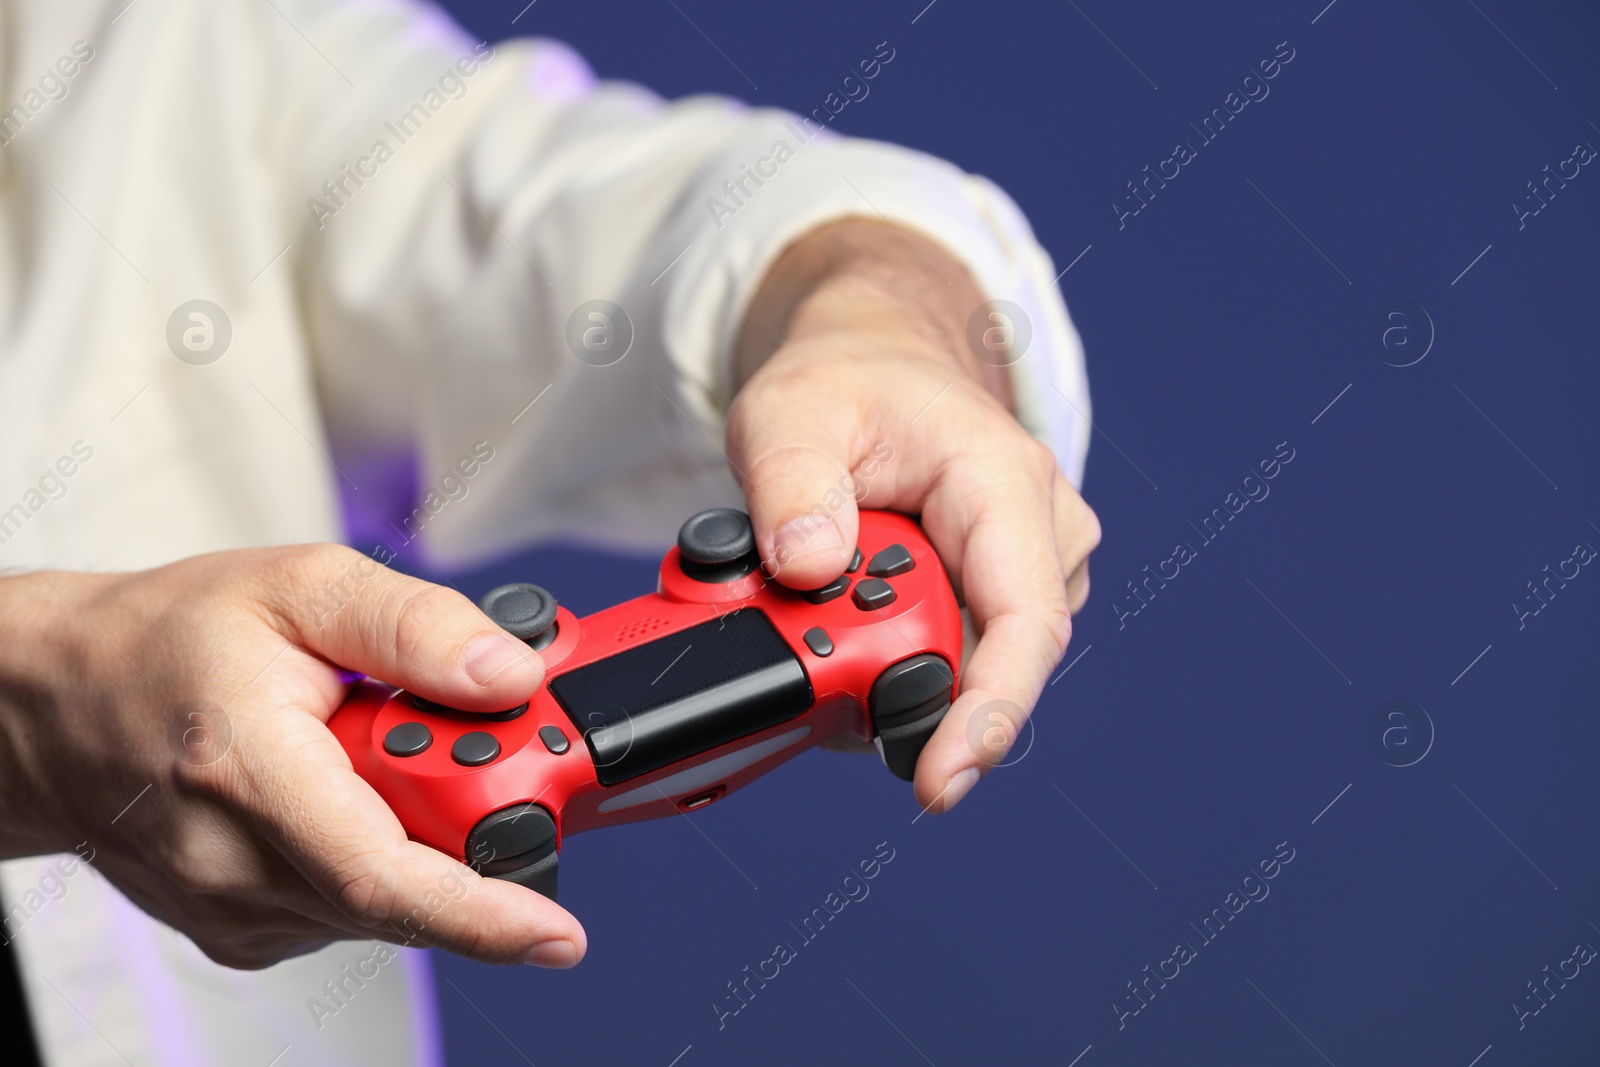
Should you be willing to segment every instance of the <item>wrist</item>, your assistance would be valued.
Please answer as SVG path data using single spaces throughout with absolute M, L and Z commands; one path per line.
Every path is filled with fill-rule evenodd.
M 792 244 L 769 269 L 747 313 L 735 352 L 734 383 L 736 392 L 784 343 L 830 335 L 881 336 L 887 348 L 941 363 L 975 381 L 1009 410 L 1014 410 L 1010 376 L 1006 368 L 981 360 L 966 340 L 967 319 L 986 298 L 965 266 L 938 242 L 914 230 L 862 218 L 850 218 L 819 227 Z
M 63 785 L 50 772 L 50 754 L 60 743 L 58 734 L 67 716 L 62 687 L 86 683 L 90 653 L 78 631 L 89 629 L 80 618 L 75 630 L 62 613 L 78 617 L 63 595 L 76 602 L 87 597 L 87 590 L 76 589 L 82 576 L 59 572 L 37 572 L 0 579 L 0 859 L 68 850 L 76 839 L 67 823 L 71 806 L 59 795 Z

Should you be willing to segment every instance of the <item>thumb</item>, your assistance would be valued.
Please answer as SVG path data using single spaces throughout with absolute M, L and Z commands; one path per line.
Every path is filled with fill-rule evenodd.
M 454 708 L 485 712 L 502 711 L 522 703 L 542 684 L 544 669 L 539 654 L 498 626 L 458 591 L 401 574 L 356 551 L 337 544 L 299 546 L 287 552 L 266 601 L 286 639 L 345 668 L 356 670 Z
M 848 440 L 815 423 L 795 425 L 797 420 L 782 420 L 782 424 L 754 428 L 743 436 L 741 452 L 753 459 L 744 469 L 747 501 L 758 550 L 767 574 L 790 588 L 811 589 L 825 584 L 844 572 L 855 548 L 858 526 L 854 477 Z

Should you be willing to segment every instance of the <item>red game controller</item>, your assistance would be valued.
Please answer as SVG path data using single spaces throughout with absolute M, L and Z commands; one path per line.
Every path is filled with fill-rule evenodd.
M 765 578 L 747 515 L 720 508 L 691 517 L 661 564 L 657 591 L 579 620 L 537 585 L 506 585 L 489 592 L 479 606 L 502 627 L 540 653 L 547 668 L 545 683 L 515 709 L 487 714 L 455 710 L 373 681 L 361 681 L 328 723 L 359 773 L 386 800 L 412 838 L 457 857 L 487 876 L 506 879 L 556 897 L 558 850 L 563 836 L 598 827 L 689 812 L 723 797 L 812 746 L 843 733 L 874 742 L 890 771 L 909 782 L 919 754 L 954 699 L 963 637 L 957 604 L 941 562 L 914 520 L 889 512 L 862 511 L 857 548 L 846 574 L 821 588 L 802 593 Z

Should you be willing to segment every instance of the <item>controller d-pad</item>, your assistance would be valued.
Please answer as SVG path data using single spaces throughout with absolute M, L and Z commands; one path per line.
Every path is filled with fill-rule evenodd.
M 529 703 L 525 702 L 513 708 L 498 712 L 484 713 L 474 712 L 457 709 L 430 700 L 412 692 L 409 697 L 411 703 L 418 710 L 435 714 L 467 718 L 481 721 L 500 722 L 513 720 L 528 710 Z
M 862 610 L 877 610 L 888 606 L 896 600 L 896 594 L 892 587 L 880 578 L 868 577 L 857 583 L 852 595 L 856 606 Z
M 873 577 L 884 578 L 898 576 L 914 569 L 915 563 L 909 551 L 903 545 L 896 543 L 875 554 L 867 566 L 867 574 Z
M 862 564 L 863 560 L 862 554 L 859 547 L 854 549 L 852 558 L 845 572 L 853 574 L 859 570 Z
M 841 575 L 840 577 L 820 588 L 802 592 L 802 596 L 812 604 L 821 604 L 830 601 L 844 594 L 850 587 L 851 581 L 847 576 Z

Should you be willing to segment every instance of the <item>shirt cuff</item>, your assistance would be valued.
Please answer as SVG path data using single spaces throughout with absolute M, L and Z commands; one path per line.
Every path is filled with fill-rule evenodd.
M 877 142 L 839 137 L 811 122 L 780 111 L 758 110 L 690 185 L 680 238 L 689 245 L 673 272 L 664 310 L 664 339 L 683 409 L 707 441 L 721 442 L 732 391 L 732 355 L 747 306 L 772 264 L 787 246 L 820 225 L 848 216 L 875 217 L 932 236 L 968 267 L 987 299 L 1008 301 L 1021 310 L 1020 321 L 1010 322 L 1016 350 L 1010 356 L 1018 419 L 1031 434 L 1050 447 L 1073 485 L 1080 485 L 1092 423 L 1082 345 L 1056 286 L 1053 265 L 1015 203 L 993 183 L 923 153 Z

